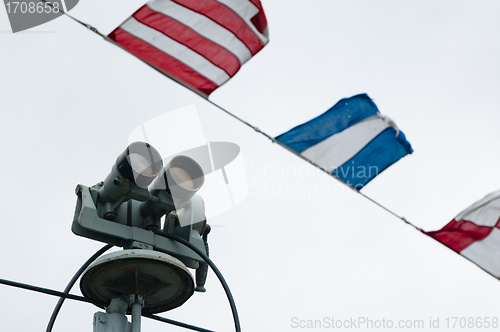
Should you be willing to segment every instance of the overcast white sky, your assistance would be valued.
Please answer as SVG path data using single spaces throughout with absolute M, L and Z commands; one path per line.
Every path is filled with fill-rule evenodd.
M 361 316 L 376 320 L 424 320 L 427 331 L 430 317 L 440 319 L 440 331 L 446 329 L 446 317 L 500 317 L 500 283 L 465 259 L 392 216 L 223 113 L 200 98 L 64 16 L 23 33 L 12 34 L 5 10 L 0 9 L 0 131 L 1 173 L 0 210 L 1 233 L 0 278 L 62 290 L 79 266 L 103 244 L 74 235 L 70 230 L 76 199 L 74 189 L 77 184 L 92 185 L 105 178 L 119 153 L 125 149 L 130 132 L 144 122 L 166 112 L 193 104 L 197 107 L 208 141 L 232 141 L 241 147 L 248 177 L 249 195 L 240 205 L 208 222 L 218 225 L 210 234 L 211 257 L 219 267 L 233 291 L 244 331 L 295 331 L 290 319 L 356 318 Z M 377 177 L 363 191 L 427 231 L 439 229 L 470 204 L 499 187 L 500 108 L 497 100 L 500 87 L 500 2 L 479 0 L 338 1 L 334 0 L 262 0 L 269 22 L 271 42 L 230 81 L 214 93 L 210 99 L 274 136 L 325 111 L 340 99 L 365 92 L 374 99 L 381 112 L 393 118 L 416 150 Z M 0 319 L 3 331 L 44 331 L 57 298 L 0 285 Z M 163 316 L 220 331 L 232 331 L 231 313 L 222 289 L 212 273 L 207 283 L 207 294 L 195 294 L 185 305 Z M 70 14 L 108 33 L 145 2 L 140 0 L 82 0 Z M 93 313 L 99 309 L 91 305 L 67 300 L 53 331 L 91 332 Z M 143 331 L 180 331 L 184 329 L 144 320 Z

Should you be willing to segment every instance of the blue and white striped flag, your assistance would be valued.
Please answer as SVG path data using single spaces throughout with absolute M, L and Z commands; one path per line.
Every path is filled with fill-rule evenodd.
M 360 94 L 349 98 L 343 99 L 323 114 L 276 137 L 276 139 L 315 163 L 321 166 L 352 187 L 360 189 L 388 167 L 406 155 L 413 152 L 411 145 L 406 139 L 403 133 L 390 118 L 381 114 L 373 101 L 365 94 Z

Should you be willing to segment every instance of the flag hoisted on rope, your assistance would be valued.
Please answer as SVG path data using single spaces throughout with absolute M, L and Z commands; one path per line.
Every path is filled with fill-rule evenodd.
M 373 101 L 365 94 L 360 94 L 349 98 L 343 99 L 323 114 L 276 137 L 276 139 L 308 159 L 321 166 L 338 178 L 354 188 L 360 189 L 385 169 L 406 155 L 413 152 L 410 144 L 403 133 L 390 118 L 381 114 Z
M 215 90 L 236 74 L 241 66 L 262 49 L 269 42 L 267 22 L 260 0 L 152 0 L 143 6 L 111 33 L 107 36 L 120 46 L 169 77 L 206 98 Z
M 473 204 L 458 215 L 449 223 L 440 230 L 428 232 L 423 231 L 427 235 L 440 242 L 477 265 L 500 280 L 500 189 L 490 194 Z

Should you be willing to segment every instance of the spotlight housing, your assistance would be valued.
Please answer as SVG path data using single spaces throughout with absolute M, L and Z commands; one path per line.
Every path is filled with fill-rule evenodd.
M 146 189 L 151 182 L 155 179 L 162 169 L 163 163 L 161 156 L 156 149 L 149 144 L 144 142 L 133 142 L 118 157 L 111 171 L 104 181 L 102 187 L 99 189 L 98 204 L 100 215 L 105 219 L 113 221 L 117 216 L 117 209 L 119 205 L 131 198 L 135 189 Z

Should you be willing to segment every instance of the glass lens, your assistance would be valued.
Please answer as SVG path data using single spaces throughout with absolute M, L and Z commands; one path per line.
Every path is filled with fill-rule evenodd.
M 178 184 L 185 189 L 192 190 L 196 189 L 195 188 L 194 184 L 191 177 L 184 169 L 177 167 L 173 167 L 170 169 L 170 173 L 174 181 Z
M 147 176 L 153 176 L 155 175 L 153 171 L 151 163 L 149 159 L 140 154 L 134 153 L 129 154 L 129 158 L 132 168 L 138 173 Z

